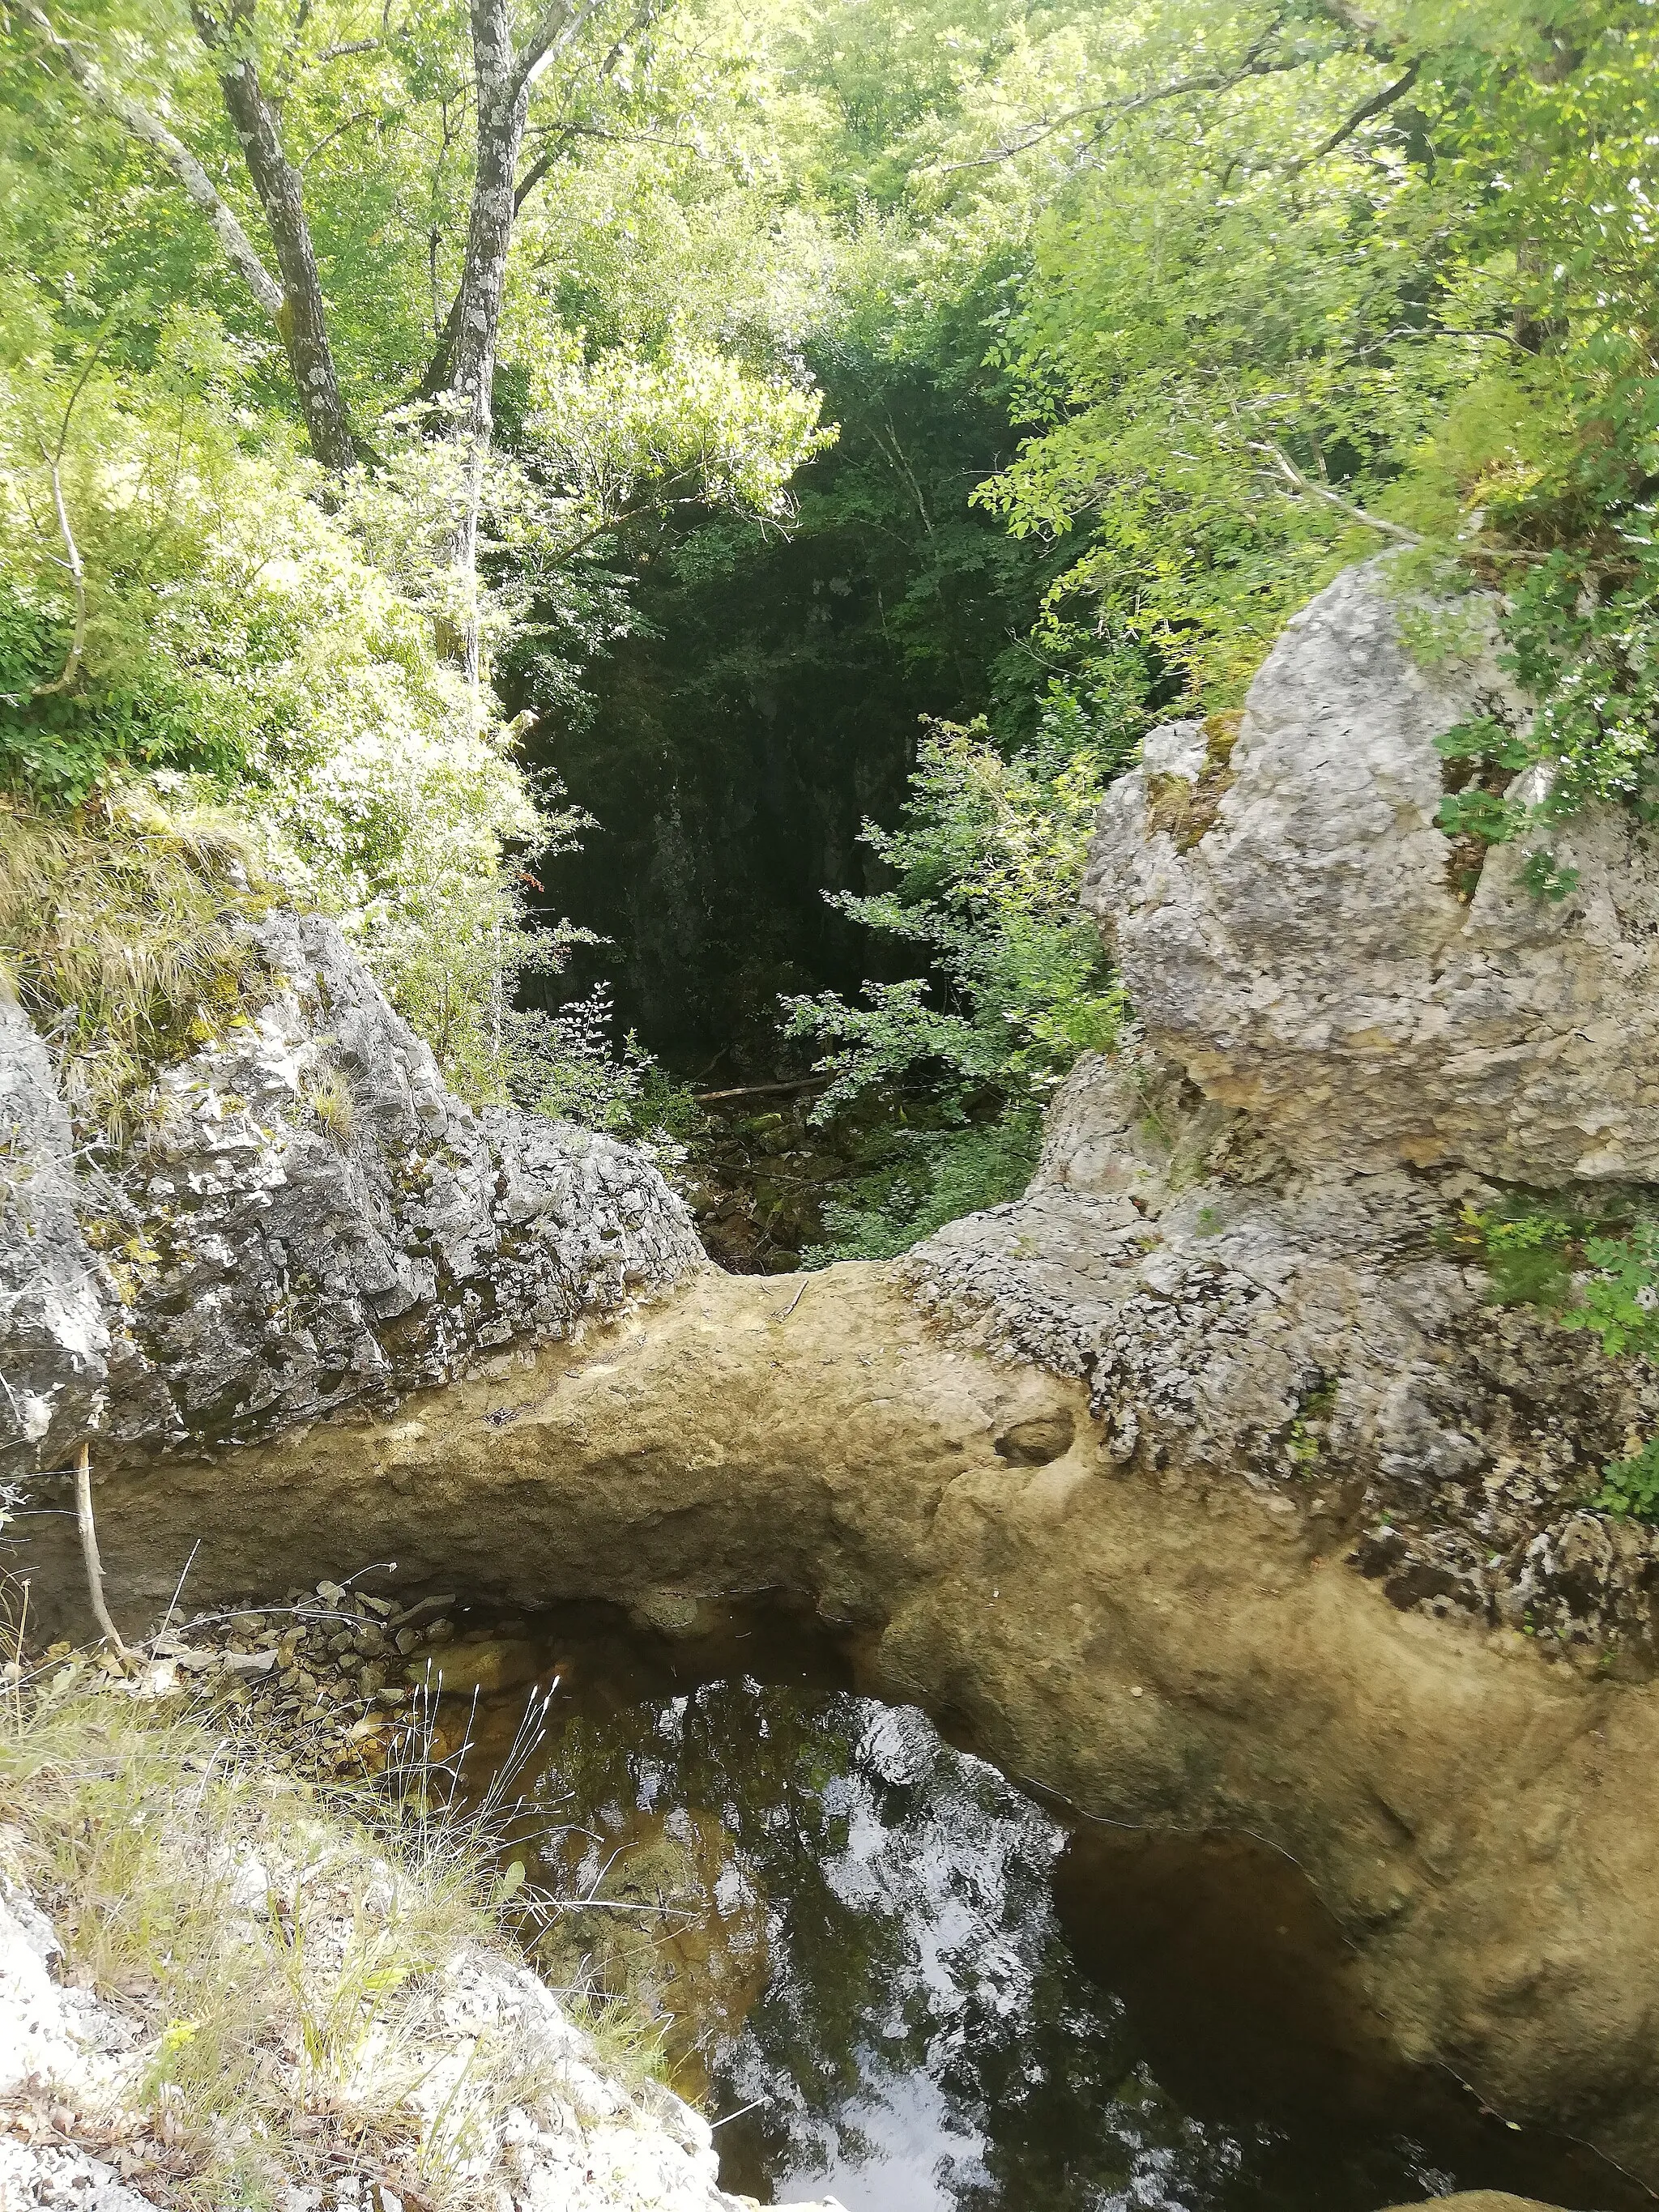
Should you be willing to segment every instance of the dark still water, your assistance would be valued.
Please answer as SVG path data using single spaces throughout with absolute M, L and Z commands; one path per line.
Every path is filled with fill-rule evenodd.
M 568 1630 L 539 1651 L 564 1677 L 527 1782 L 537 1820 L 557 1826 L 538 1850 L 542 1881 L 579 1900 L 559 1921 L 543 1964 L 553 1978 L 644 1996 L 659 2017 L 672 2080 L 718 2123 L 724 2186 L 773 2203 L 834 2195 L 853 2212 L 1363 2212 L 1460 2188 L 1491 2187 L 1608 2212 L 1653 2200 L 1576 2147 L 1512 2131 L 1445 2076 L 1392 2061 L 1364 2009 L 1346 1950 L 1297 1873 L 1260 1845 L 1064 1826 L 982 1761 L 945 1742 L 923 1715 L 809 1680 L 765 1683 L 741 1672 L 677 1684 L 669 1652 Z M 523 1690 L 475 1717 L 475 1775 L 509 1736 Z

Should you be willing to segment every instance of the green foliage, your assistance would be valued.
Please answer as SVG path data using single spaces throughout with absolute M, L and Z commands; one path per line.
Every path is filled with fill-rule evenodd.
M 1020 1197 L 1039 1158 L 1042 1135 L 1040 1114 L 1030 1105 L 1013 1105 L 994 1121 L 939 1130 L 898 1129 L 881 1148 L 887 1158 L 847 1186 L 849 1195 L 828 1200 L 822 1210 L 827 1240 L 804 1251 L 801 1264 L 811 1268 L 848 1260 L 884 1260 L 896 1256 L 954 1218 Z
M 1659 1438 L 1650 1438 L 1631 1455 L 1608 1464 L 1603 1470 L 1602 1486 L 1592 1502 L 1595 1508 L 1614 1518 L 1630 1518 L 1648 1522 L 1659 1522 Z
M 617 1049 L 611 1036 L 612 1007 L 609 988 L 600 984 L 586 999 L 568 1002 L 556 1011 L 507 1011 L 503 1057 L 509 1091 L 515 1101 L 539 1113 L 633 1139 L 670 1166 L 683 1156 L 684 1139 L 694 1133 L 702 1118 L 690 1090 L 672 1081 L 630 1031 Z
M 1452 1242 L 1454 1248 L 1475 1249 L 1490 1277 L 1492 1300 L 1501 1304 L 1528 1304 L 1553 1310 L 1565 1306 L 1571 1292 L 1573 1248 L 1586 1226 L 1583 1221 L 1526 1207 L 1510 1213 L 1483 1213 L 1467 1206 Z
M 1032 434 L 1018 459 L 981 492 L 1017 532 L 1074 534 L 1083 541 L 1049 603 L 1055 647 L 1097 659 L 1103 645 L 1148 655 L 1188 701 L 1231 704 L 1284 617 L 1345 560 L 1410 534 L 1498 577 L 1514 595 L 1508 634 L 1516 672 L 1543 702 L 1537 731 L 1512 764 L 1554 763 L 1547 813 L 1559 817 L 1592 796 L 1644 799 L 1655 723 L 1650 628 L 1656 580 L 1648 491 L 1659 410 L 1650 343 L 1656 34 L 1643 7 L 1606 0 L 1559 30 L 1548 10 L 1516 3 L 1453 16 L 1386 10 L 1367 52 L 1331 23 L 1289 28 L 1265 8 L 1240 9 L 1204 46 L 1205 69 L 1237 82 L 1190 111 L 1203 125 L 1186 136 L 1179 105 L 1158 102 L 1110 125 L 1079 100 L 1075 131 L 1099 147 L 1091 177 L 1036 216 L 1031 260 L 997 342 Z M 1103 40 L 1121 89 L 1194 73 L 1197 21 L 1172 8 L 1153 21 L 1132 13 Z M 1500 836 L 1540 826 L 1470 797 L 1448 815 L 1457 833 Z
M 1591 1331 L 1608 1355 L 1629 1354 L 1651 1362 L 1659 1358 L 1659 1222 L 1642 1221 L 1623 1237 L 1592 1237 L 1586 1240 L 1583 1254 L 1595 1273 L 1582 1288 L 1579 1303 L 1561 1316 L 1565 1327 Z
M 1057 704 L 1037 744 L 1005 757 L 983 726 L 934 725 L 922 741 L 903 828 L 890 832 L 866 823 L 862 839 L 898 878 L 894 890 L 872 896 L 836 893 L 832 902 L 870 928 L 922 949 L 938 979 L 942 1006 L 926 1003 L 933 985 L 925 979 L 864 985 L 865 1006 L 853 1007 L 834 993 L 786 999 L 787 1035 L 813 1036 L 831 1048 L 817 1064 L 835 1076 L 815 1113 L 821 1119 L 878 1081 L 890 1083 L 919 1069 L 957 1085 L 1021 1100 L 1052 1089 L 1082 1051 L 1109 1046 L 1123 1014 L 1122 995 L 1104 966 L 1097 929 L 1077 904 L 1084 855 L 1108 770 L 1108 751 L 1068 702 Z
M 1491 1278 L 1492 1299 L 1498 1304 L 1532 1304 L 1555 1313 L 1564 1328 L 1593 1334 L 1605 1354 L 1659 1364 L 1659 1219 L 1638 1218 L 1621 1234 L 1609 1233 L 1614 1224 L 1579 1214 L 1519 1205 L 1507 1213 L 1481 1213 L 1467 1207 L 1451 1245 L 1477 1251 Z M 1617 1516 L 1659 1522 L 1659 1439 L 1655 1437 L 1603 1468 L 1601 1488 L 1589 1501 L 1595 1510 Z

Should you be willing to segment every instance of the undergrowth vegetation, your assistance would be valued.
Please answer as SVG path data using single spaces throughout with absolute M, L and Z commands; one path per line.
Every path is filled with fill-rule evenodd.
M 256 1006 L 268 980 L 254 959 L 247 928 L 275 896 L 261 874 L 246 832 L 218 813 L 168 814 L 136 790 L 65 816 L 40 815 L 14 806 L 0 812 L 0 980 L 18 999 L 56 1055 L 65 1099 L 82 1129 L 122 1140 L 137 1132 L 155 1068 L 187 1055 Z
M 1521 1200 L 1492 1212 L 1467 1208 L 1449 1244 L 1478 1257 L 1488 1274 L 1494 1303 L 1534 1305 L 1553 1315 L 1564 1328 L 1593 1335 L 1603 1353 L 1614 1359 L 1637 1359 L 1659 1369 L 1659 1219 L 1613 1193 L 1591 1212 L 1579 1206 Z M 1632 1438 L 1627 1453 L 1603 1467 L 1600 1486 L 1588 1503 L 1613 1516 L 1659 1522 L 1659 1438 Z
M 929 969 L 921 978 L 865 985 L 861 1006 L 830 992 L 786 1000 L 787 1033 L 827 1045 L 817 1065 L 832 1078 L 812 1115 L 823 1122 L 877 1085 L 890 1095 L 921 1092 L 931 1127 L 896 1128 L 883 1159 L 824 1209 L 829 1237 L 811 1259 L 889 1258 L 957 1215 L 1018 1196 L 1036 1160 L 1040 1105 L 1082 1052 L 1110 1048 L 1124 1013 L 1123 997 L 1077 896 L 1089 836 L 1108 781 L 1121 762 L 1068 701 L 1054 702 L 1036 739 L 1024 746 L 1000 749 L 987 726 L 934 725 L 922 738 L 903 825 L 892 832 L 866 822 L 861 839 L 895 881 L 890 891 L 835 894 L 831 902 L 872 932 L 916 948 Z
M 0 1717 L 0 1790 L 7 1804 L 7 1867 L 49 1912 L 64 1951 L 64 1978 L 112 2003 L 139 2028 L 136 2062 L 104 2112 L 87 2111 L 77 2132 L 161 2203 L 203 2209 L 276 2205 L 289 2181 L 325 2180 L 345 2164 L 447 2207 L 469 2205 L 477 2192 L 465 2166 L 479 2128 L 477 2112 L 422 2112 L 416 2095 L 434 2062 L 420 2008 L 435 1975 L 466 1948 L 497 1936 L 506 1904 L 492 1836 L 477 1821 L 441 1817 L 365 1786 L 322 1793 L 242 1758 L 206 1714 L 146 1707 L 73 1658 L 7 1694 Z M 500 2074 L 501 2054 L 480 2051 L 463 2106 L 520 2100 L 535 2086 Z
M 163 1686 L 59 1645 L 42 1662 L 13 1661 L 0 1677 L 0 1870 L 45 1909 L 63 1952 L 58 1978 L 97 1997 L 131 2029 L 131 2045 L 70 2079 L 34 2081 L 9 2116 L 27 2140 L 72 2136 L 153 2202 L 184 2212 L 270 2212 L 309 2185 L 331 2203 L 346 2180 L 437 2212 L 494 2212 L 504 2122 L 514 2111 L 559 2114 L 585 2094 L 552 2045 L 468 2012 L 464 2031 L 444 2008 L 446 1994 L 556 1942 L 567 1904 L 525 1876 L 549 1816 L 529 1826 L 515 1787 L 545 1708 L 532 1698 L 515 1744 L 481 1792 L 460 1786 L 466 1744 L 448 1753 L 421 1698 L 363 1781 L 307 1781 L 231 1701 Z M 638 2086 L 658 2069 L 660 2028 L 642 2001 L 599 1990 L 577 1960 L 566 2001 L 615 2075 Z

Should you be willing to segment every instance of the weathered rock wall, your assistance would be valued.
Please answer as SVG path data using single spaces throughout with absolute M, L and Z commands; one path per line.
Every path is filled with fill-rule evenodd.
M 271 995 L 255 1018 L 159 1078 L 153 1126 L 123 1157 L 77 1158 L 43 1048 L 15 1008 L 0 1006 L 0 1123 L 9 1197 L 0 1221 L 0 1474 L 58 1465 L 88 1430 L 104 1452 L 247 1441 L 356 1402 L 383 1402 L 568 1331 L 583 1315 L 611 1311 L 707 1264 L 685 1207 L 643 1157 L 617 1141 L 509 1109 L 472 1112 L 447 1088 L 430 1050 L 398 1017 L 330 921 L 278 910 L 257 932 Z
M 1493 1307 L 1486 1273 L 1456 1249 L 1462 1212 L 1504 1195 L 1463 1170 L 1385 1169 L 1352 1176 L 1293 1167 L 1245 1115 L 1214 1104 L 1139 1041 L 1082 1063 L 1054 1100 L 1038 1174 L 1022 1200 L 951 1224 L 901 1263 L 918 1299 L 960 1340 L 1082 1378 L 1115 1461 L 1177 1486 L 1183 1480 L 1242 1481 L 1287 1516 L 1307 1520 L 1401 1607 L 1510 1626 L 1614 1663 L 1650 1669 L 1659 1652 L 1659 1531 L 1589 1510 L 1605 1463 L 1659 1419 L 1659 1386 L 1641 1365 L 1613 1360 L 1536 1309 Z
M 1123 966 L 1138 1027 L 1113 1057 L 1085 1060 L 1054 1102 L 1040 1170 L 1021 1201 L 951 1224 L 911 1255 L 907 1273 L 927 1307 L 969 1340 L 1084 1378 L 1118 1458 L 1170 1480 L 1231 1474 L 1316 1519 L 1399 1606 L 1474 1618 L 1650 1666 L 1658 1650 L 1659 1534 L 1589 1510 L 1605 1467 L 1659 1423 L 1659 1386 L 1639 1363 L 1613 1361 L 1534 1308 L 1498 1309 L 1467 1222 L 1547 1185 L 1567 1210 L 1597 1217 L 1615 1200 L 1659 1207 L 1633 1179 L 1659 1173 L 1659 982 L 1652 966 L 1659 908 L 1659 845 L 1624 811 L 1598 806 L 1562 825 L 1555 852 L 1580 880 L 1559 903 L 1532 896 L 1516 847 L 1487 850 L 1469 896 L 1469 861 L 1434 824 L 1445 768 L 1434 740 L 1463 717 L 1527 712 L 1492 661 L 1490 604 L 1412 607 L 1376 562 L 1344 574 L 1291 623 L 1253 684 L 1242 718 L 1166 726 L 1102 805 L 1084 894 Z M 1462 638 L 1467 649 L 1420 667 L 1404 639 L 1413 620 Z
M 669 1620 L 676 1599 L 781 1587 L 810 1594 L 860 1650 L 870 1684 L 958 1722 L 1004 1767 L 1117 1820 L 1250 1828 L 1303 1862 L 1355 1943 L 1376 2003 L 1407 2050 L 1445 2059 L 1503 2107 L 1583 2133 L 1659 2182 L 1659 1689 L 1652 1681 L 1655 1539 L 1586 1510 L 1599 1465 L 1659 1414 L 1653 1382 L 1534 1313 L 1500 1311 L 1446 1229 L 1528 1177 L 1565 1192 L 1656 1174 L 1648 854 L 1621 820 L 1585 817 L 1560 845 L 1582 886 L 1560 908 L 1521 908 L 1510 854 L 1490 854 L 1467 906 L 1438 830 L 1437 732 L 1486 696 L 1487 676 L 1416 671 L 1374 570 L 1334 585 L 1268 660 L 1226 758 L 1213 731 L 1167 732 L 1107 804 L 1092 872 L 1146 1029 L 1112 1060 L 1085 1062 L 1054 1106 L 1042 1169 L 1025 1200 L 947 1228 L 898 1268 L 843 1268 L 795 1284 L 698 1273 L 694 1241 L 666 1193 L 616 1147 L 465 1115 L 388 1012 L 320 940 L 295 944 L 295 983 L 250 1036 L 181 1072 L 144 1183 L 119 1176 L 105 1259 L 110 1405 L 98 1510 L 113 1601 L 135 1630 L 162 1609 L 194 1545 L 191 1595 L 236 1599 L 396 1559 L 395 1587 L 431 1583 L 519 1604 L 605 1596 Z M 77 1601 L 66 1522 L 32 1525 L 35 1612 L 64 1621 Z M 303 1104 L 313 1071 L 337 1072 L 353 1102 L 349 1133 Z M 571 1343 L 570 1325 L 653 1286 L 669 1293 L 641 1316 Z
M 1339 1170 L 1460 1163 L 1486 1176 L 1551 1186 L 1577 1179 L 1659 1179 L 1659 842 L 1624 808 L 1596 805 L 1558 826 L 1550 842 L 1559 864 L 1578 872 L 1576 887 L 1559 902 L 1534 896 L 1522 881 L 1527 848 L 1513 843 L 1463 855 L 1434 824 L 1446 769 L 1433 740 L 1457 722 L 1487 713 L 1516 725 L 1528 713 L 1492 658 L 1492 604 L 1478 597 L 1426 611 L 1400 599 L 1382 561 L 1348 571 L 1291 622 L 1254 682 L 1238 729 L 1173 723 L 1147 738 L 1143 763 L 1115 786 L 1103 807 L 1084 892 L 1113 946 L 1151 1043 L 1215 1100 L 1248 1110 L 1293 1159 Z M 1406 641 L 1412 616 L 1440 624 L 1443 650 L 1425 666 Z

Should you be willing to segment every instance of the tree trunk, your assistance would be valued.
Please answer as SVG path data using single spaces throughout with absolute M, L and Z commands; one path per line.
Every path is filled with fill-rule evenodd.
M 477 607 L 477 537 L 484 469 L 493 428 L 492 389 L 507 256 L 515 211 L 514 182 L 530 96 L 531 76 L 514 49 L 508 0 L 472 0 L 471 15 L 477 91 L 476 170 L 463 274 L 457 305 L 449 384 L 452 410 L 447 432 L 465 445 L 464 504 L 452 548 L 463 592 L 461 657 L 470 682 L 476 686 L 480 675 Z
M 298 173 L 287 161 L 275 119 L 250 53 L 229 54 L 220 27 L 198 5 L 191 15 L 204 42 L 216 54 L 222 94 L 270 232 L 283 294 L 275 319 L 291 367 L 313 451 L 319 462 L 331 470 L 343 471 L 356 461 L 355 446 L 327 333 L 326 316 Z M 245 30 L 250 11 L 239 6 L 232 27 Z

